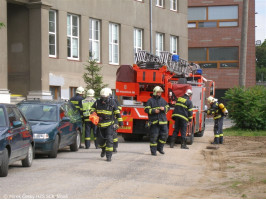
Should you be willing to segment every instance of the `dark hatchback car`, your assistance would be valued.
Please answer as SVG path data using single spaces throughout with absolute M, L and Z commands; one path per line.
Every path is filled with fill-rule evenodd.
M 40 100 L 27 100 L 19 103 L 18 106 L 23 113 L 26 117 L 30 124 L 33 132 L 33 136 L 35 144 L 35 154 L 44 154 L 51 158 L 56 158 L 59 149 L 69 146 L 71 151 L 78 151 L 81 143 L 82 120 L 78 111 L 74 108 L 70 102 L 62 101 Z
M 8 166 L 13 163 L 20 160 L 22 161 L 22 167 L 30 167 L 32 164 L 34 156 L 34 146 L 33 135 L 30 126 L 27 122 L 26 119 L 20 111 L 15 105 L 5 104 L 0 104 L 0 177 L 4 177 L 8 175 Z

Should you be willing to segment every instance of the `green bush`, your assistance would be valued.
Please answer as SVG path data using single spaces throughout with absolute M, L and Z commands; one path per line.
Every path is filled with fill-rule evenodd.
M 224 97 L 227 101 L 227 108 L 229 112 L 229 116 L 235 123 L 237 127 L 242 129 L 261 130 L 266 130 L 266 88 L 263 86 L 253 86 L 255 87 L 245 89 L 241 87 L 237 87 L 230 89 L 226 92 Z

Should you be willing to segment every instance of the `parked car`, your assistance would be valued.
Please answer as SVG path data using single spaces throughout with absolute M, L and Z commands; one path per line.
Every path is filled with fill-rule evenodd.
M 82 120 L 79 113 L 69 101 L 61 101 L 39 100 L 27 100 L 19 103 L 18 106 L 24 114 L 29 122 L 31 126 L 33 133 L 33 138 L 35 142 L 35 154 L 44 154 L 51 158 L 56 158 L 59 149 L 69 146 L 71 151 L 78 151 L 80 146 L 81 142 Z
M 34 146 L 33 135 L 30 126 L 27 121 L 25 117 L 15 105 L 5 104 L 0 104 L 0 177 L 4 177 L 8 175 L 8 166 L 13 163 L 17 161 L 22 161 L 22 167 L 30 167 L 32 164 L 34 156 Z

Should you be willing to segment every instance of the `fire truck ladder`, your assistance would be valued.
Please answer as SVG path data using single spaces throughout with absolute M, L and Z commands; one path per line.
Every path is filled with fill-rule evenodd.
M 155 63 L 154 68 L 156 68 L 157 69 L 162 67 L 163 66 L 167 66 L 168 71 L 169 71 L 176 74 L 177 75 L 181 76 L 188 77 L 188 76 L 190 72 L 190 68 L 188 63 L 186 60 L 180 59 L 178 61 L 174 61 L 172 60 L 173 54 L 169 52 L 165 51 L 161 52 L 160 55 L 161 56 L 158 56 L 151 54 L 144 50 L 139 50 L 135 55 L 135 63 L 139 66 L 148 68 L 147 65 L 149 63 Z

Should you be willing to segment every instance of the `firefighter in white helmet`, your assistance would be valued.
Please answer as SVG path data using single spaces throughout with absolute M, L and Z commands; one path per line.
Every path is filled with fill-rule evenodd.
M 228 112 L 224 105 L 224 104 L 218 102 L 218 100 L 211 96 L 210 95 L 207 99 L 208 103 L 209 103 L 210 107 L 207 111 L 208 116 L 209 115 L 212 115 L 214 119 L 214 141 L 211 143 L 214 144 L 223 144 L 223 118 L 228 115 Z
M 145 111 L 148 115 L 149 121 L 148 120 L 150 131 L 150 145 L 151 155 L 155 156 L 157 155 L 157 151 L 162 154 L 164 154 L 163 148 L 168 136 L 168 123 L 166 115 L 169 109 L 169 105 L 167 103 L 161 96 L 163 90 L 160 86 L 156 86 L 153 90 L 153 95 L 147 102 L 145 106 Z
M 179 131 L 181 132 L 181 149 L 189 149 L 186 145 L 186 139 L 187 123 L 192 121 L 193 109 L 193 104 L 191 100 L 192 94 L 193 94 L 191 89 L 187 89 L 184 95 L 183 96 L 178 98 L 175 104 L 175 108 L 172 115 L 172 118 L 175 122 L 175 128 L 173 132 L 173 134 L 170 141 L 170 148 L 173 148 Z
M 95 148 L 98 149 L 97 136 L 97 131 L 96 133 L 97 127 L 97 126 L 92 123 L 89 118 L 90 114 L 90 110 L 92 106 L 96 100 L 94 97 L 95 92 L 94 91 L 93 89 L 89 89 L 87 92 L 87 97 L 82 101 L 83 111 L 83 115 L 85 126 L 85 148 L 88 149 L 90 148 L 91 136 L 91 130 L 93 135 L 94 140 Z
M 82 119 L 83 119 L 82 103 L 83 98 L 84 100 L 83 96 L 85 92 L 84 88 L 80 86 L 80 88 L 79 86 L 76 90 L 76 95 L 71 98 L 70 101 L 73 105 L 79 112 Z M 80 148 L 84 148 L 81 144 L 80 142 Z
M 110 98 L 110 93 L 108 89 L 109 88 L 103 88 L 100 92 L 100 99 L 96 100 L 96 102 L 92 105 L 91 112 L 91 113 L 95 112 L 99 117 L 99 121 L 97 131 L 97 139 L 99 146 L 102 150 L 101 155 L 103 158 L 106 154 L 107 161 L 111 161 L 112 154 L 113 150 L 113 135 L 114 133 L 113 128 L 115 116 L 118 122 L 119 126 L 122 126 L 123 124 L 119 109 L 118 109 L 116 104 Z

